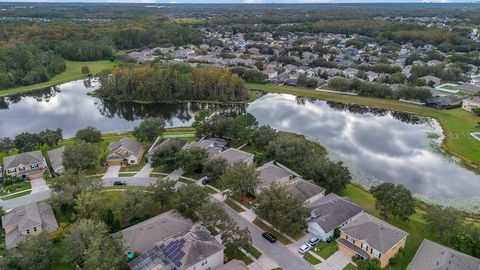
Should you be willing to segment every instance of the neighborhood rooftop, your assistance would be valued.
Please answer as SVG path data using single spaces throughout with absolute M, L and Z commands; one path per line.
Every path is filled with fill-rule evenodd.
M 240 161 L 249 162 L 253 161 L 254 155 L 250 153 L 240 150 L 233 148 L 229 148 L 225 150 L 214 155 L 212 158 L 222 158 L 226 160 L 228 164 L 233 165 L 235 162 Z
M 41 151 L 34 151 L 30 152 L 26 152 L 17 154 L 10 156 L 4 157 L 3 160 L 4 167 L 7 168 L 17 167 L 20 165 L 25 165 L 43 162 L 44 158 Z

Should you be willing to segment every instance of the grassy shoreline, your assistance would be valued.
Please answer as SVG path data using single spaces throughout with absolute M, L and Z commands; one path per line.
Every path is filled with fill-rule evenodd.
M 92 74 L 96 74 L 103 70 L 108 70 L 113 68 L 118 62 L 108 60 L 92 61 L 88 61 L 82 62 L 65 60 L 66 70 L 63 72 L 54 76 L 53 78 L 46 82 L 26 86 L 22 86 L 1 90 L 0 91 L 0 97 L 4 97 L 8 96 L 35 91 L 44 88 L 49 87 L 68 82 L 84 78 L 84 76 L 81 72 L 81 67 L 85 65 L 89 66 L 90 70 Z
M 290 94 L 298 96 L 308 97 L 343 103 L 351 103 L 410 113 L 433 118 L 437 120 L 441 126 L 445 137 L 442 143 L 442 148 L 448 153 L 455 156 L 461 160 L 463 165 L 477 172 L 480 172 L 480 143 L 469 135 L 469 132 L 477 130 L 475 127 L 480 118 L 474 114 L 466 111 L 460 108 L 449 110 L 438 110 L 433 108 L 392 100 L 368 97 L 344 95 L 334 93 L 318 92 L 308 88 L 283 86 L 267 84 L 256 84 L 248 83 L 247 86 L 250 90 L 265 92 Z

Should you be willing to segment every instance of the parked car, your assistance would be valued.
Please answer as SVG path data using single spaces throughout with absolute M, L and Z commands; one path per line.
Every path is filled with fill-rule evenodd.
M 310 244 L 306 243 L 304 244 L 300 247 L 298 251 L 299 251 L 300 254 L 304 254 L 309 251 L 312 247 Z
M 272 234 L 268 232 L 264 232 L 262 233 L 262 237 L 263 237 L 269 241 L 269 242 L 274 243 L 277 241 L 276 237 Z
M 201 180 L 202 185 L 206 185 L 210 183 L 210 181 L 208 177 L 203 177 Z
M 114 182 L 113 185 L 117 186 L 126 185 L 127 185 L 126 181 L 122 181 L 118 180 Z
M 308 244 L 311 244 L 309 245 L 314 246 L 320 242 L 320 239 L 317 237 L 313 237 L 309 239 Z

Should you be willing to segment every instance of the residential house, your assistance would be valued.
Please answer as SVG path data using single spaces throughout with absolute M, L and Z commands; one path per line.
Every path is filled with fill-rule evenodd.
M 151 159 L 156 151 L 161 147 L 164 145 L 171 144 L 169 143 L 174 143 L 178 145 L 180 149 L 184 147 L 188 142 L 188 141 L 173 137 L 170 137 L 163 139 L 161 142 L 155 145 L 149 149 L 148 154 L 147 152 L 148 160 L 152 160 Z
M 198 141 L 187 144 L 183 147 L 186 149 L 189 149 L 197 147 L 206 150 L 208 154 L 208 158 L 212 158 L 213 156 L 226 149 L 227 147 L 227 143 L 225 140 L 218 138 L 211 138 L 207 139 L 202 139 Z
M 284 82 L 284 85 L 291 86 L 297 86 L 298 82 L 298 78 L 288 78 L 290 79 L 286 79 Z
M 431 67 L 434 66 L 442 64 L 442 62 L 438 60 L 431 60 L 427 62 L 427 66 Z
M 106 158 L 108 165 L 118 165 L 125 166 L 131 164 L 139 164 L 142 158 L 144 150 L 143 144 L 130 137 L 125 137 L 120 140 L 115 142 L 110 143 L 108 147 L 109 152 L 107 158 Z
M 310 217 L 308 221 L 308 231 L 324 241 L 332 238 L 334 234 L 334 230 L 347 224 L 362 214 L 364 210 L 359 206 L 346 199 L 339 196 L 333 193 L 331 193 L 309 205 L 310 213 Z
M 248 268 L 246 264 L 242 261 L 234 259 L 223 265 L 215 269 L 216 270 L 248 270 Z
M 311 68 L 307 66 L 299 66 L 301 67 L 297 67 L 295 70 L 296 73 L 303 74 L 307 73 L 307 70 L 308 72 Z
M 65 147 L 61 147 L 48 151 L 47 154 L 51 168 L 52 169 L 54 173 L 61 174 L 64 172 L 63 159 L 63 154 Z
M 323 188 L 310 181 L 305 180 L 298 177 L 284 183 L 283 185 L 288 192 L 298 197 L 304 201 L 307 205 L 312 203 L 316 201 L 325 196 L 326 190 Z
M 419 79 L 423 79 L 428 84 L 426 85 L 432 86 L 436 86 L 440 84 L 441 80 L 440 78 L 431 75 L 427 75 L 427 76 L 420 77 Z
M 187 232 L 181 235 L 177 236 L 158 242 L 150 249 L 142 253 L 142 254 L 128 263 L 132 270 L 157 270 L 162 269 L 175 270 L 208 270 L 215 269 L 223 265 L 224 259 L 224 251 L 225 247 L 212 236 L 207 229 L 197 224 Z
M 278 72 L 276 70 L 272 69 L 265 69 L 267 70 L 263 70 L 262 73 L 268 76 L 268 79 L 271 79 L 277 76 L 278 74 Z
M 463 100 L 462 104 L 462 108 L 468 111 L 472 112 L 476 109 L 480 108 L 480 97 L 478 96 L 470 98 L 468 98 Z
M 229 165 L 233 165 L 235 162 L 240 161 L 250 164 L 253 163 L 254 159 L 254 154 L 249 153 L 235 148 L 229 148 L 225 150 L 216 154 L 211 158 L 213 159 L 218 158 L 222 158 L 226 160 Z
M 283 84 L 286 80 L 290 78 L 291 77 L 287 74 L 283 73 L 283 74 L 278 75 L 268 81 L 271 83 L 274 84 Z
M 476 258 L 426 239 L 424 239 L 416 253 L 413 259 L 406 270 L 437 270 L 443 269 L 454 270 L 476 270 L 480 269 L 480 259 Z
M 190 230 L 193 225 L 192 221 L 183 217 L 177 210 L 171 210 L 161 214 L 123 230 L 118 233 L 122 238 L 124 248 L 127 252 L 136 253 L 136 252 L 143 253 L 155 246 L 155 244 L 166 239 L 180 235 Z
M 290 64 L 286 64 L 288 65 L 283 66 L 283 69 L 285 73 L 290 73 L 296 70 L 297 68 L 297 66 Z
M 476 95 L 480 94 L 480 87 L 472 84 L 462 84 L 454 87 L 454 90 L 458 90 L 469 94 Z
M 399 250 L 405 246 L 407 235 L 409 234 L 389 224 L 366 213 L 364 213 L 341 228 L 340 229 L 340 237 L 336 240 L 339 246 L 339 251 L 352 257 L 354 256 L 363 259 L 371 259 L 375 258 L 379 260 L 382 268 L 386 267 L 391 259 L 397 254 Z
M 271 161 L 255 169 L 259 174 L 260 183 L 257 188 L 259 190 L 266 188 L 273 184 L 281 184 L 294 179 L 301 176 L 296 173 L 285 166 L 276 161 Z
M 438 97 L 428 100 L 424 103 L 428 106 L 439 109 L 446 109 L 459 106 L 462 104 L 463 99 L 459 97 L 452 95 L 447 95 L 449 96 Z
M 42 177 L 44 172 L 48 170 L 48 167 L 45 159 L 43 156 L 41 151 L 34 151 L 32 152 L 26 152 L 17 154 L 10 156 L 4 157 L 3 160 L 4 171 L 5 177 L 17 177 L 26 178 L 31 180 L 37 178 Z
M 343 71 L 343 75 L 344 73 L 345 77 L 350 79 L 355 77 L 359 71 L 358 69 L 352 68 L 348 68 L 344 70 Z
M 5 231 L 5 244 L 7 249 L 15 248 L 24 237 L 32 235 L 37 235 L 43 232 L 51 232 L 57 229 L 58 225 L 52 208 L 49 204 L 42 202 L 38 203 L 32 203 L 12 209 L 8 214 L 2 216 L 2 226 Z
M 375 80 L 379 75 L 378 73 L 370 71 L 366 71 L 368 72 L 365 72 L 367 80 L 371 82 Z
M 478 87 L 480 87 L 480 76 L 473 76 L 470 81 L 470 83 Z

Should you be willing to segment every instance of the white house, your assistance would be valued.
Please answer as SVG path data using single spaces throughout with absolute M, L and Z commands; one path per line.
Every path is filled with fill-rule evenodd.
M 477 97 L 467 98 L 469 99 L 464 99 L 462 103 L 462 107 L 463 109 L 468 111 L 473 112 L 475 109 L 480 108 L 480 97 L 476 96 Z

